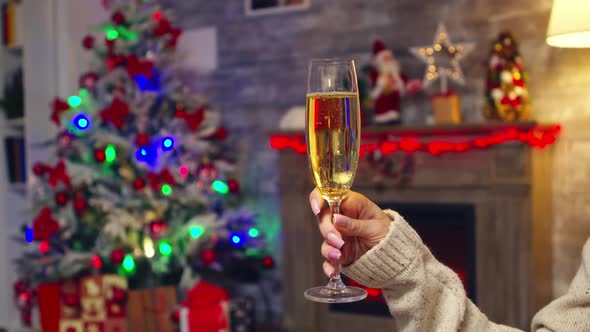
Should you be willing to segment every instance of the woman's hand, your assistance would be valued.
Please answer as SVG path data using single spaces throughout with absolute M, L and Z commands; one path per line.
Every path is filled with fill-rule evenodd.
M 322 256 L 326 258 L 324 265 L 324 273 L 329 277 L 334 275 L 338 263 L 345 265 L 351 264 L 386 237 L 389 231 L 390 219 L 377 205 L 364 196 L 355 192 L 349 192 L 341 204 L 340 210 L 341 214 L 334 215 L 334 224 L 330 217 L 330 208 L 324 207 L 325 202 L 317 188 L 311 192 L 309 197 L 312 210 L 319 219 L 319 229 L 325 240 L 321 248 Z

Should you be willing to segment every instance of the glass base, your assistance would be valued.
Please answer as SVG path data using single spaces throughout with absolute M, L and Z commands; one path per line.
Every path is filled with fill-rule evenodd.
M 359 301 L 363 300 L 367 297 L 367 293 L 364 289 L 356 287 L 351 287 L 347 286 L 343 288 L 338 289 L 330 288 L 327 286 L 321 286 L 308 289 L 304 294 L 305 298 L 312 301 L 316 302 L 327 303 L 347 303 Z

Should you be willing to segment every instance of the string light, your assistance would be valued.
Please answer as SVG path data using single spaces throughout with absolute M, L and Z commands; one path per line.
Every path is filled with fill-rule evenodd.
M 185 165 L 183 165 L 179 168 L 179 172 L 182 177 L 185 178 L 188 176 L 189 172 L 189 170 L 187 166 Z
M 99 269 L 102 267 L 102 260 L 99 255 L 94 255 L 92 258 L 92 264 L 94 268 L 98 270 Z
M 172 150 L 174 146 L 174 142 L 173 138 L 169 137 L 165 137 L 162 141 L 162 148 L 164 151 L 168 151 Z
M 155 251 L 152 239 L 148 237 L 144 237 L 143 244 L 144 253 L 147 258 L 151 258 L 155 255 Z
M 117 30 L 113 29 L 109 29 L 106 34 L 107 39 L 112 41 L 113 40 L 117 39 L 119 36 L 119 32 Z
M 163 186 L 162 184 L 161 190 L 162 194 L 167 196 L 171 194 L 172 194 L 172 189 L 170 185 L 166 184 L 164 184 Z
M 505 129 L 499 130 L 495 133 L 473 139 L 461 141 L 455 141 L 433 140 L 422 141 L 415 139 L 417 133 L 408 133 L 406 136 L 413 138 L 403 138 L 396 140 L 384 138 L 380 143 L 361 143 L 360 152 L 361 156 L 378 150 L 385 155 L 400 151 L 407 153 L 423 152 L 427 152 L 433 155 L 437 155 L 448 153 L 467 152 L 476 149 L 483 149 L 491 147 L 495 145 L 505 144 L 511 142 L 519 142 L 527 144 L 533 148 L 538 148 L 542 149 L 555 143 L 561 129 L 561 125 L 554 125 L 550 126 L 538 126 L 526 129 L 518 129 L 514 127 L 509 127 Z M 270 140 L 270 145 L 272 149 L 279 150 L 292 150 L 303 155 L 307 150 L 306 145 L 301 135 L 273 135 Z
M 259 236 L 259 230 L 255 228 L 251 228 L 248 233 L 249 236 L 253 238 L 255 238 Z
M 224 182 L 220 180 L 215 180 L 212 184 L 211 186 L 214 191 L 220 194 L 224 195 L 228 193 L 229 192 L 229 188 L 227 184 Z
M 27 227 L 25 231 L 25 241 L 28 243 L 32 243 L 34 239 L 34 235 L 33 228 L 31 227 Z
M 159 250 L 162 256 L 168 256 L 172 254 L 172 246 L 168 243 L 164 241 L 161 241 L 159 245 Z
M 233 245 L 237 247 L 241 247 L 244 245 L 244 241 L 243 237 L 239 234 L 235 233 L 232 233 L 230 236 L 230 240 Z
M 43 254 L 47 253 L 49 249 L 49 245 L 48 241 L 44 241 L 40 243 L 39 247 L 39 251 Z
M 204 228 L 201 226 L 191 226 L 189 229 L 189 233 L 192 238 L 197 239 L 203 235 L 204 233 Z
M 127 254 L 124 259 L 122 263 L 122 266 L 125 271 L 129 272 L 133 272 L 135 269 L 135 262 L 133 258 L 130 254 Z
M 75 108 L 79 107 L 81 105 L 82 101 L 80 97 L 78 96 L 70 96 L 68 99 L 68 103 L 70 107 Z
M 88 117 L 84 114 L 79 114 L 73 119 L 73 123 L 76 128 L 81 131 L 83 131 L 89 128 L 90 126 L 90 121 Z
M 109 144 L 105 149 L 105 152 L 106 162 L 111 163 L 115 161 L 116 161 L 116 159 L 117 155 L 115 146 L 113 144 Z

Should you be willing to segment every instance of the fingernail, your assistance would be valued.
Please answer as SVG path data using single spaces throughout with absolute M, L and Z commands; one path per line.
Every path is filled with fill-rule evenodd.
M 336 214 L 334 216 L 334 224 L 339 227 L 343 228 L 347 228 L 349 224 L 348 218 L 342 215 Z
M 341 253 L 336 251 L 332 251 L 328 252 L 328 258 L 333 261 L 339 261 L 341 256 Z
M 315 199 L 311 201 L 311 207 L 314 214 L 314 215 L 318 215 L 319 214 L 321 210 L 318 202 Z
M 330 278 L 332 278 L 335 273 L 335 269 L 332 266 L 328 265 L 324 267 L 324 273 Z
M 329 244 L 339 249 L 343 246 L 344 242 L 339 236 L 334 233 L 329 233 L 327 237 L 328 241 Z

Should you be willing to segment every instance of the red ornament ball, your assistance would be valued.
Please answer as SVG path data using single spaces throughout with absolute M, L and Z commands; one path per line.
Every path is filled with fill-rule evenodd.
M 98 149 L 100 150 L 95 150 L 94 155 L 94 157 L 95 161 L 99 163 L 103 163 L 106 159 L 106 154 L 104 150 L 105 149 Z
M 124 259 L 126 254 L 124 250 L 122 249 L 115 249 L 111 252 L 110 259 L 111 263 L 118 265 L 122 263 Z
M 79 83 L 80 88 L 93 89 L 96 85 L 100 78 L 100 76 L 95 72 L 89 71 L 91 72 L 87 72 L 80 76 Z
M 156 239 L 162 238 L 166 234 L 168 227 L 166 221 L 160 219 L 160 220 L 153 221 L 149 226 L 150 228 L 151 237 L 155 238 Z
M 26 292 L 26 291 L 28 287 L 28 282 L 27 282 L 23 280 L 18 280 L 18 281 L 14 283 L 13 287 L 15 295 L 16 294 L 20 294 Z
M 122 12 L 118 11 L 112 15 L 112 21 L 117 25 L 121 25 L 125 23 L 126 22 L 126 18 L 124 14 Z
M 171 313 L 170 317 L 171 321 L 173 321 L 175 323 L 179 323 L 180 319 L 180 310 L 175 310 Z
M 64 294 L 63 297 L 63 302 L 66 306 L 71 307 L 79 307 L 80 305 L 80 297 L 75 294 Z
M 47 167 L 43 164 L 39 162 L 38 162 L 34 164 L 33 169 L 33 173 L 38 176 L 41 176 L 45 174 L 47 170 Z
M 127 293 L 124 289 L 117 287 L 113 287 L 112 290 L 113 300 L 117 303 L 121 304 L 126 302 L 127 300 Z
M 273 268 L 275 264 L 274 259 L 270 256 L 265 256 L 262 262 L 264 267 L 267 268 Z
M 65 206 L 68 202 L 69 200 L 69 196 L 67 192 L 66 191 L 62 191 L 55 194 L 55 203 L 61 206 Z
M 96 255 L 95 254 L 92 258 L 92 264 L 94 268 L 98 270 L 101 269 L 102 265 L 102 260 L 100 256 Z
M 231 193 L 235 193 L 239 192 L 239 188 L 240 189 L 238 181 L 234 179 L 230 179 L 227 183 L 229 190 Z
M 204 264 L 208 265 L 214 262 L 216 258 L 216 252 L 212 249 L 207 249 L 203 250 L 200 256 L 201 260 Z
M 84 48 L 88 49 L 92 49 L 94 46 L 94 37 L 88 35 L 83 39 L 82 43 L 84 47 Z
M 86 211 L 88 207 L 88 201 L 82 198 L 76 198 L 73 203 L 75 211 L 79 213 L 82 213 Z
M 136 190 L 140 190 L 144 188 L 146 185 L 146 181 L 144 179 L 140 178 L 136 178 L 133 183 L 133 185 Z
M 140 147 L 148 145 L 150 143 L 150 139 L 149 135 L 142 133 L 138 134 L 137 134 L 135 138 L 135 144 Z

